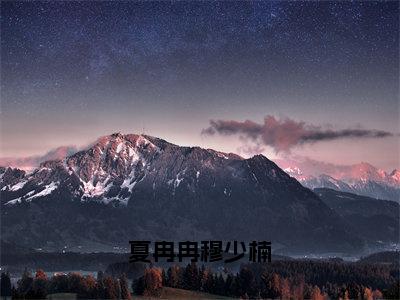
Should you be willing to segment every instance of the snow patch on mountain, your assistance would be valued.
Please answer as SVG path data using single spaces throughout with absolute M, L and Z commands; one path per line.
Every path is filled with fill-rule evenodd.
M 112 182 L 108 183 L 109 179 L 109 177 L 108 177 L 102 182 L 100 182 L 100 181 L 95 184 L 93 183 L 93 179 L 87 182 L 81 181 L 83 185 L 83 193 L 84 191 L 83 197 L 86 198 L 94 197 L 99 196 L 104 194 L 111 188 L 113 184 Z
M 46 185 L 45 186 L 43 190 L 36 194 L 34 194 L 31 196 L 25 199 L 25 200 L 29 201 L 35 198 L 42 197 L 50 194 L 55 190 L 57 189 L 60 183 L 58 182 L 51 182 L 50 184 Z M 28 192 L 27 196 L 29 194 Z
M 19 197 L 17 198 L 9 201 L 4 205 L 13 205 L 19 203 L 21 203 L 21 197 Z
M 24 181 L 18 182 L 18 183 L 12 186 L 9 190 L 12 191 L 16 191 L 22 189 L 27 182 L 26 180 Z
M 121 184 L 121 188 L 126 188 L 124 187 L 128 188 L 129 192 L 133 192 L 132 191 L 137 182 L 130 178 L 129 179 L 125 179 L 122 185 Z
M 178 187 L 179 187 L 180 183 L 182 182 L 184 178 L 179 178 L 180 174 L 178 174 L 177 173 L 176 178 L 174 182 L 174 189 Z

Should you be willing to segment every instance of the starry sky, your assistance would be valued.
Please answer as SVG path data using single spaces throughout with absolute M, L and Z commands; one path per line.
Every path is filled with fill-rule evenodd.
M 1 157 L 38 155 L 62 145 L 86 145 L 100 136 L 117 132 L 151 134 L 181 145 L 197 145 L 247 156 L 260 152 L 271 158 L 302 156 L 332 163 L 348 164 L 366 161 L 388 170 L 399 166 L 399 2 L 262 2 L 139 2 L 95 1 L 14 2 L 1 1 Z M 287 148 L 277 147 L 266 134 L 272 134 L 266 121 L 272 119 L 281 136 L 293 134 L 293 123 L 299 133 Z M 228 130 L 214 126 L 229 123 L 242 127 Z M 258 130 L 260 138 L 243 126 L 249 124 Z M 359 130 L 366 132 L 341 136 Z M 328 137 L 318 141 L 320 134 Z M 310 140 L 310 134 L 318 138 Z

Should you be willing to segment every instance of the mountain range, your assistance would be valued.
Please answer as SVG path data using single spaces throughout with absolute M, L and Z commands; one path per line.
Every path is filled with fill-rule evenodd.
M 99 139 L 88 148 L 63 158 L 42 162 L 39 167 L 30 172 L 4 167 L 0 169 L 1 223 L 2 241 L 20 246 L 51 251 L 62 249 L 80 251 L 102 251 L 112 249 L 127 249 L 129 240 L 201 240 L 214 239 L 228 241 L 272 240 L 274 251 L 281 253 L 320 253 L 324 252 L 359 253 L 371 242 L 338 212 L 327 204 L 315 193 L 302 185 L 262 154 L 246 159 L 234 154 L 196 147 L 182 147 L 153 136 L 116 133 Z
M 5 168 L 1 170 L 2 239 L 19 245 L 45 249 L 57 249 L 61 247 L 87 249 L 96 249 L 107 246 L 126 247 L 131 239 L 187 239 L 194 240 L 211 238 L 225 240 L 238 240 L 259 239 L 272 240 L 276 248 L 296 250 L 325 251 L 353 250 L 363 244 L 341 221 L 339 216 L 326 205 L 314 194 L 284 172 L 274 163 L 260 154 L 246 160 L 238 155 L 194 147 L 181 147 L 151 136 L 130 134 L 124 135 L 117 133 L 97 140 L 91 147 L 62 159 L 43 162 L 38 168 L 29 173 L 17 169 Z
M 314 175 L 310 175 L 304 174 L 300 168 L 296 167 L 289 167 L 284 170 L 290 175 L 295 178 L 306 187 L 311 189 L 320 188 L 328 188 L 344 192 L 348 192 L 378 199 L 383 199 L 400 202 L 400 170 L 394 169 L 390 174 L 369 164 L 364 162 L 363 163 L 357 164 L 343 168 L 340 172 L 336 172 L 331 175 L 326 174 Z
M 275 163 L 291 176 L 295 178 L 306 187 L 311 189 L 320 188 L 330 188 L 335 190 L 357 194 L 379 199 L 385 199 L 400 202 L 400 170 L 396 169 L 389 173 L 370 164 L 365 162 L 352 165 L 339 165 L 329 164 L 309 159 L 299 158 L 295 160 L 289 158 L 273 160 Z M 52 160 L 61 160 L 79 151 L 77 146 L 60 146 L 42 155 L 38 155 L 23 157 L 4 157 L 0 158 L 0 166 L 8 166 L 30 172 L 38 167 L 41 163 Z

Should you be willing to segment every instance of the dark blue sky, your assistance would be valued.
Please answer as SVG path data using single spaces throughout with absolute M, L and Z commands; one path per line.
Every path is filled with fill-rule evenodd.
M 1 2 L 1 51 L 2 141 L 2 156 L 38 153 L 60 144 L 82 144 L 102 135 L 116 131 L 139 132 L 145 127 L 146 132 L 182 144 L 197 144 L 235 152 L 242 142 L 236 139 L 218 136 L 204 137 L 200 133 L 212 119 L 262 122 L 265 115 L 283 116 L 317 126 L 342 129 L 358 127 L 398 132 L 399 20 L 399 4 L 395 2 L 144 2 Z M 346 139 L 341 146 L 342 141 L 328 141 L 319 148 L 308 149 L 300 146 L 299 153 L 313 156 L 313 149 L 324 151 L 336 143 L 339 148 L 346 146 L 352 158 L 356 159 L 357 148 L 353 139 Z M 391 147 L 397 144 L 397 138 L 364 141 L 371 150 L 365 159 L 374 159 L 380 146 Z M 395 154 L 388 161 L 376 162 L 384 166 L 395 163 Z M 327 151 L 320 159 L 329 159 L 332 155 Z M 265 154 L 274 155 L 267 147 Z

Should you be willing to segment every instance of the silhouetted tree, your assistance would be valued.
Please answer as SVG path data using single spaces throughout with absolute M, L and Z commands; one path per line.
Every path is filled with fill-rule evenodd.
M 314 286 L 314 287 L 311 294 L 311 300 L 324 300 L 324 296 L 321 292 L 319 288 L 316 286 Z
M 236 276 L 234 276 L 233 279 L 230 290 L 231 294 L 231 296 L 239 296 L 240 292 L 240 287 L 239 278 Z
M 132 289 L 134 293 L 134 294 L 139 295 L 143 295 L 145 287 L 144 284 L 144 276 L 142 276 L 137 279 L 133 281 L 132 285 Z
M 225 285 L 225 281 L 220 273 L 216 278 L 215 289 L 215 294 L 222 295 L 226 295 Z
M 120 298 L 123 299 L 130 300 L 132 299 L 130 291 L 129 291 L 127 279 L 125 274 L 123 274 L 119 279 L 121 294 Z
M 214 276 L 209 270 L 205 275 L 206 279 L 205 277 L 204 287 L 203 288 L 205 292 L 212 293 L 215 291 L 215 281 Z
M 232 290 L 232 286 L 234 278 L 232 274 L 227 274 L 227 277 L 226 277 L 224 289 L 226 297 L 227 296 L 231 296 L 231 297 L 235 295 Z
M 282 300 L 283 299 L 290 299 L 291 297 L 291 293 L 289 281 L 287 278 L 285 278 L 281 280 L 280 292 Z
M 164 269 L 162 269 L 162 275 L 161 273 L 162 279 L 162 284 L 163 286 L 167 286 L 167 277 L 166 273 Z
M 240 294 L 240 296 L 242 296 L 246 294 L 250 297 L 254 297 L 255 295 L 255 280 L 253 272 L 247 267 L 242 267 L 239 273 Z
M 152 267 L 154 268 L 149 268 L 145 270 L 144 275 L 144 290 L 143 295 L 152 297 L 156 297 L 160 296 L 162 286 L 162 282 L 161 269 Z
M 373 300 L 372 291 L 372 290 L 366 287 L 364 288 L 363 299 L 366 300 Z
M 98 270 L 97 276 L 97 280 L 102 281 L 104 277 L 104 272 L 100 270 L 99 272 Z
M 172 266 L 168 269 L 167 274 L 167 282 L 169 287 L 177 288 L 179 284 L 179 276 L 180 278 L 179 272 L 180 268 L 177 266 Z
M 192 263 L 187 265 L 183 272 L 182 277 L 182 288 L 190 290 L 199 290 L 200 286 L 201 280 L 199 276 L 199 271 L 195 263 Z
M 85 294 L 85 285 L 83 276 L 81 274 L 72 272 L 74 273 L 70 273 L 67 275 L 68 281 L 68 291 L 71 292 L 75 293 L 80 297 Z
M 96 299 L 98 296 L 98 291 L 96 279 L 91 275 L 87 275 L 89 276 L 84 277 L 82 283 L 82 291 L 80 295 L 78 295 L 79 298 L 88 299 Z
M 41 269 L 37 269 L 35 276 L 35 279 L 40 279 L 47 280 L 47 276 L 45 272 Z
M 119 297 L 119 285 L 117 281 L 111 277 L 110 276 L 106 276 L 103 280 L 104 288 L 104 298 L 107 299 L 118 299 Z
M 26 269 L 25 269 L 20 280 L 18 280 L 17 285 L 18 283 L 18 288 L 17 290 L 18 294 L 24 297 L 29 296 L 29 292 L 31 292 L 33 282 L 33 278 L 31 273 Z
M 48 285 L 47 276 L 43 270 L 39 269 L 36 271 L 35 278 L 32 284 L 31 298 L 43 299 L 46 298 L 48 291 Z

